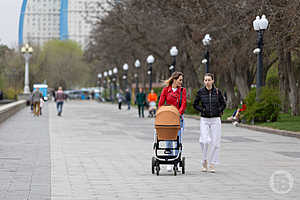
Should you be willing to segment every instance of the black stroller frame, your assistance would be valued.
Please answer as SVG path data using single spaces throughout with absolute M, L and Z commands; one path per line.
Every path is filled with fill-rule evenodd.
M 180 119 L 180 114 L 178 110 L 175 106 L 169 105 L 164 105 L 159 108 L 156 115 L 155 122 L 155 135 L 153 148 L 152 167 L 152 174 L 156 173 L 158 177 L 160 170 L 160 165 L 173 165 L 173 171 L 175 176 L 177 175 L 178 167 L 178 163 L 182 170 L 182 174 L 185 174 L 185 157 L 181 157 L 183 147 L 177 132 L 181 130 Z M 160 144 L 163 142 L 168 142 L 172 142 L 172 149 L 169 145 L 164 147 Z M 173 153 L 175 150 L 177 153 L 175 156 Z M 174 142 L 176 144 L 173 146 Z
M 185 174 L 185 156 L 184 158 L 183 156 L 181 160 L 182 149 L 182 143 L 180 143 L 178 135 L 176 140 L 158 140 L 156 135 L 154 146 L 153 144 L 154 157 L 152 157 L 152 174 L 155 174 L 155 171 L 158 177 L 159 175 L 160 169 L 160 165 L 174 165 L 173 168 L 174 176 L 178 175 L 177 174 L 178 168 L 178 163 L 181 168 L 182 175 L 183 174 Z M 168 141 L 172 142 L 176 141 L 176 146 L 172 148 L 165 147 L 160 147 L 159 144 L 161 142 L 165 142 Z M 165 153 L 162 155 L 158 155 L 158 150 L 164 150 Z M 178 150 L 176 151 L 178 151 L 177 155 L 169 155 L 174 151 Z

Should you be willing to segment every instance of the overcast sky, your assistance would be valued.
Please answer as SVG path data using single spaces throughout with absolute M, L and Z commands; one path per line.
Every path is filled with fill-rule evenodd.
M 0 0 L 0 43 L 6 45 L 10 47 L 17 47 L 18 39 L 18 29 L 20 12 L 23 0 Z

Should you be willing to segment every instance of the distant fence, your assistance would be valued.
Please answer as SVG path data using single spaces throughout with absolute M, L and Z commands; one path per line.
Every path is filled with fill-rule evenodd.
M 0 123 L 1 123 L 7 119 L 12 116 L 20 110 L 24 108 L 25 106 L 26 108 L 26 100 L 21 100 L 19 101 L 15 101 L 17 102 L 10 103 L 3 105 L 0 106 Z

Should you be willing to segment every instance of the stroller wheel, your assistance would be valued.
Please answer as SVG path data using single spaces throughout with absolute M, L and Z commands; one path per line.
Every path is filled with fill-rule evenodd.
M 181 168 L 182 166 L 182 174 L 185 174 L 185 157 L 182 157 L 182 161 L 181 166 L 182 164 Z
M 153 157 L 152 158 L 152 174 L 156 173 L 155 172 L 156 159 Z
M 176 164 L 173 168 L 174 174 L 175 177 L 177 174 L 177 167 Z
M 159 165 L 156 165 L 156 173 L 158 177 L 159 175 L 160 168 Z

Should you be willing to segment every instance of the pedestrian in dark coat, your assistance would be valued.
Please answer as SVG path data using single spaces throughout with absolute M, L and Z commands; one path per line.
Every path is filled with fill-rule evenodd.
M 130 94 L 129 89 L 126 89 L 125 98 L 128 106 L 128 110 L 130 110 L 131 102 L 131 92 Z
M 142 88 L 140 88 L 139 91 L 136 96 L 136 103 L 138 107 L 138 111 L 139 117 L 143 117 L 144 119 L 144 106 L 146 102 L 146 97 L 145 93 L 144 93 Z
M 221 116 L 226 106 L 224 98 L 220 90 L 214 86 L 214 75 L 210 73 L 206 73 L 204 77 L 204 82 L 205 86 L 198 91 L 193 105 L 195 109 L 201 113 L 200 126 L 200 136 L 199 140 L 203 155 L 202 164 L 203 165 L 202 170 L 204 172 L 210 171 L 211 172 L 215 172 L 215 165 L 219 163 L 219 153 L 221 141 Z M 210 149 L 210 153 L 207 151 Z

